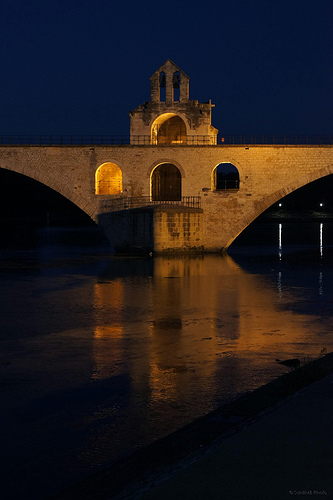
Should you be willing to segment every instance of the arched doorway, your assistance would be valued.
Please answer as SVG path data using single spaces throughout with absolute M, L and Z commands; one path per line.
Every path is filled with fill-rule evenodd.
M 240 182 L 238 169 L 234 165 L 230 163 L 221 163 L 213 170 L 213 190 L 231 190 L 229 189 L 238 190 L 239 188 L 239 184 Z
M 99 195 L 120 195 L 123 189 L 122 176 L 122 172 L 120 168 L 115 164 L 110 162 L 106 162 L 101 165 L 97 170 L 95 176 L 95 193 Z
M 157 118 L 154 122 L 152 128 L 152 143 L 161 145 L 166 144 L 166 145 L 173 144 L 186 144 L 186 126 L 182 118 L 172 113 L 165 113 Z
M 179 170 L 175 165 L 168 163 L 163 163 L 155 168 L 152 174 L 151 181 L 151 195 L 153 201 L 181 201 L 181 174 Z

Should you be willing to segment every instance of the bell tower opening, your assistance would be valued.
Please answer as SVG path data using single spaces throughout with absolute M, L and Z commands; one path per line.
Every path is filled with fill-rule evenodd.
M 166 98 L 166 76 L 164 72 L 161 72 L 159 76 L 159 80 L 160 94 L 159 98 L 160 102 L 165 102 Z
M 178 71 L 173 74 L 173 101 L 176 102 L 180 101 L 180 83 L 181 81 L 180 72 Z

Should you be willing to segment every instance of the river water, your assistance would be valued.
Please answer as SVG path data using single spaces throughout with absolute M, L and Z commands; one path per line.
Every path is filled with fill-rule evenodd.
M 1 495 L 5 499 L 42 499 L 162 436 L 166 435 L 238 396 L 268 382 L 288 370 L 275 360 L 296 357 L 306 361 L 333 350 L 332 320 L 333 314 L 333 222 L 313 222 L 300 224 L 286 223 L 270 223 L 254 226 L 247 238 L 241 238 L 226 256 L 133 258 L 116 257 L 100 244 L 85 246 L 74 242 L 85 241 L 84 230 L 44 230 L 34 248 L 0 250 L 1 333 L 0 337 L 1 403 Z

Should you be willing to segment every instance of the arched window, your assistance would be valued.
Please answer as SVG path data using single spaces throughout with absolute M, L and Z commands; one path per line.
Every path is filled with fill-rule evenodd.
M 151 181 L 151 193 L 153 201 L 177 201 L 181 200 L 181 174 L 179 170 L 175 165 L 168 163 L 163 163 L 155 168 L 152 174 Z
M 233 164 L 229 163 L 221 163 L 214 169 L 213 184 L 213 189 L 218 190 L 227 190 L 234 189 L 238 190 L 240 181 L 239 177 L 239 173 L 237 169 Z
M 180 72 L 178 71 L 173 74 L 173 101 L 179 101 L 180 99 Z
M 116 164 L 109 162 L 101 164 L 97 170 L 95 176 L 95 193 L 99 195 L 120 195 L 123 189 L 122 176 L 122 172 L 120 168 Z
M 159 76 L 160 97 L 160 101 L 163 102 L 167 101 L 166 100 L 166 76 L 164 72 L 161 72 Z

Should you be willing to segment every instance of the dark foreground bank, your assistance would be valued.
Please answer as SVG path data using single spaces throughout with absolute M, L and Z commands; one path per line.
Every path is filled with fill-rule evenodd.
M 166 476 L 180 469 L 187 463 L 198 460 L 215 441 L 228 438 L 246 427 L 252 422 L 257 420 L 271 408 L 298 391 L 322 379 L 333 372 L 333 353 L 330 353 L 282 376 L 268 384 L 245 395 L 166 437 L 138 451 L 131 456 L 97 473 L 65 490 L 53 498 L 57 500 L 86 500 L 90 499 L 103 500 L 114 498 L 134 498 L 139 491 L 149 490 L 152 484 L 158 483 L 161 476 Z M 290 486 L 290 492 L 301 491 Z M 327 491 L 325 497 L 330 498 Z M 185 497 L 183 491 L 181 499 Z

